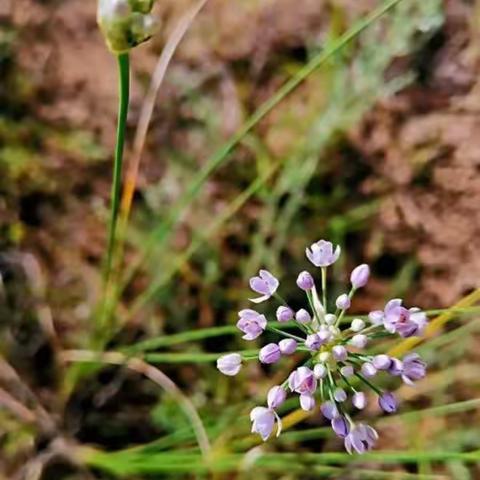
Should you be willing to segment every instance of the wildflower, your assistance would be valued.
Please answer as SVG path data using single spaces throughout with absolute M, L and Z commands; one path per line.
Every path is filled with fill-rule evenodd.
M 234 376 L 238 374 L 241 368 L 242 364 L 242 358 L 240 354 L 236 353 L 232 353 L 222 356 L 217 359 L 217 367 L 219 371 L 225 375 L 230 376 Z
M 269 437 L 277 424 L 277 435 L 281 429 L 281 422 L 275 410 L 285 401 L 288 392 L 299 396 L 300 407 L 306 411 L 313 410 L 317 401 L 324 417 L 330 421 L 333 431 L 344 440 L 346 450 L 350 453 L 363 453 L 373 447 L 378 437 L 376 431 L 368 425 L 354 422 L 348 414 L 348 405 L 360 410 L 366 408 L 367 398 L 365 390 L 369 389 L 373 391 L 382 410 L 390 414 L 398 409 L 398 402 L 394 395 L 374 384 L 378 372 L 402 378 L 403 382 L 410 384 L 426 375 L 426 365 L 417 354 L 407 355 L 401 360 L 382 353 L 370 355 L 366 347 L 374 338 L 397 334 L 403 337 L 421 334 L 427 321 L 426 315 L 417 308 L 406 308 L 400 299 L 390 300 L 382 310 L 374 310 L 368 314 L 369 326 L 364 318 L 354 318 L 349 326 L 344 327 L 341 321 L 357 289 L 364 287 L 368 280 L 370 269 L 364 264 L 354 268 L 350 278 L 352 285 L 349 294 L 340 295 L 335 302 L 338 313 L 328 312 L 326 291 L 320 292 L 326 301 L 321 302 L 312 275 L 305 271 L 298 276 L 297 285 L 306 292 L 307 302 L 295 313 L 276 292 L 279 286 L 278 280 L 266 270 L 261 270 L 258 276 L 250 280 L 250 288 L 262 296 L 252 301 L 261 302 L 274 296 L 282 302 L 277 306 L 276 317 L 279 322 L 286 322 L 295 318 L 296 334 L 273 328 L 282 338 L 276 343 L 270 343 L 261 348 L 259 355 L 260 362 L 270 364 L 279 361 L 283 355 L 297 353 L 296 358 L 305 357 L 305 361 L 289 374 L 283 384 L 272 387 L 267 394 L 267 407 L 257 407 L 251 411 L 252 431 L 258 433 L 264 441 Z M 322 289 L 326 282 L 326 268 L 338 259 L 341 249 L 325 241 L 319 241 L 306 250 L 308 259 L 316 266 L 322 267 Z M 267 316 L 250 309 L 239 311 L 238 327 L 247 340 L 258 338 L 267 327 Z M 237 353 L 218 358 L 217 366 L 226 375 L 236 375 L 241 367 L 242 357 Z M 358 385 L 348 379 L 353 377 L 361 383 L 362 391 L 357 391 Z
M 321 240 L 311 245 L 311 247 L 306 249 L 306 255 L 309 260 L 317 267 L 327 267 L 335 263 L 339 256 L 341 251 L 340 246 L 337 246 L 333 251 L 333 243 L 323 240 Z
M 393 413 L 397 410 L 398 404 L 396 397 L 390 392 L 384 392 L 379 398 L 379 404 L 382 410 L 387 413 Z
M 398 333 L 404 338 L 413 336 L 417 336 L 421 334 L 427 322 L 426 316 L 420 309 L 416 308 L 407 309 L 401 305 L 403 301 L 400 299 L 393 299 L 386 304 L 384 312 L 384 324 L 387 331 L 394 333 Z
M 345 438 L 344 442 L 345 448 L 350 455 L 354 449 L 357 453 L 362 454 L 370 450 L 378 439 L 378 435 L 376 431 L 371 427 L 364 424 L 360 424 L 353 427 Z
M 303 290 L 308 291 L 312 290 L 315 284 L 312 276 L 308 271 L 304 271 L 299 274 L 299 275 L 297 279 L 297 286 Z
M 370 269 L 367 264 L 363 264 L 356 267 L 352 272 L 350 278 L 351 283 L 353 288 L 356 289 L 364 287 L 367 283 L 370 275 Z
M 263 441 L 266 441 L 272 433 L 276 420 L 277 422 L 277 436 L 279 436 L 281 432 L 281 420 L 273 409 L 262 407 L 255 407 L 250 414 L 250 418 L 252 422 L 252 433 L 258 433 L 261 437 Z
M 402 374 L 402 379 L 406 384 L 413 385 L 415 380 L 419 380 L 425 377 L 426 373 L 426 363 L 422 361 L 418 354 L 413 353 L 404 357 L 402 362 L 403 366 L 401 376 Z
M 281 355 L 280 347 L 274 343 L 270 343 L 265 346 L 260 350 L 259 355 L 259 359 L 262 363 L 266 364 L 270 364 L 275 363 L 280 359 Z
M 290 355 L 294 353 L 296 351 L 297 347 L 297 342 L 293 339 L 288 338 L 281 340 L 278 345 L 279 345 L 280 351 L 282 355 Z
M 276 312 L 276 317 L 279 322 L 287 322 L 293 319 L 293 318 L 295 314 L 293 310 L 290 307 L 281 305 L 283 306 L 278 307 L 277 311 Z
M 253 340 L 263 333 L 266 327 L 267 323 L 266 317 L 264 315 L 260 314 L 253 310 L 249 309 L 244 309 L 239 312 L 240 319 L 237 323 L 237 327 L 245 334 L 242 338 L 246 340 Z
M 259 276 L 253 277 L 250 280 L 250 288 L 255 292 L 261 294 L 261 296 L 250 300 L 255 303 L 260 303 L 264 301 L 269 299 L 273 295 L 274 295 L 279 286 L 279 282 L 277 278 L 272 275 L 269 271 L 265 270 L 259 270 Z
M 300 394 L 313 394 L 317 387 L 317 381 L 312 370 L 308 367 L 302 366 L 293 371 L 290 376 L 288 380 L 289 386 L 292 392 L 294 391 Z

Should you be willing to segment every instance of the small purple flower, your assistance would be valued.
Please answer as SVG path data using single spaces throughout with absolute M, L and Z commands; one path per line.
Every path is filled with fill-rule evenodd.
M 334 400 L 340 403 L 344 402 L 347 398 L 347 393 L 341 388 L 336 388 L 333 393 Z
M 280 350 L 281 354 L 286 355 L 290 355 L 294 353 L 296 351 L 297 347 L 297 342 L 293 339 L 286 338 L 288 339 L 283 339 L 278 343 Z
M 331 265 L 336 262 L 341 252 L 340 246 L 337 246 L 333 251 L 333 243 L 323 240 L 321 240 L 311 245 L 311 247 L 306 249 L 306 255 L 309 260 L 317 267 L 326 267 Z
M 241 368 L 242 364 L 242 358 L 240 354 L 236 353 L 230 353 L 232 354 L 223 355 L 217 359 L 217 367 L 219 371 L 225 375 L 230 376 L 234 376 L 238 374 Z
M 333 431 L 341 438 L 345 438 L 350 430 L 350 427 L 347 422 L 345 418 L 346 417 L 338 416 L 334 418 L 333 418 L 331 422 Z
M 311 322 L 311 316 L 308 311 L 304 309 L 300 309 L 300 310 L 296 312 L 295 318 L 298 323 L 302 324 L 306 324 Z
M 398 404 L 398 402 L 395 396 L 390 392 L 384 392 L 379 398 L 378 403 L 379 401 L 379 405 L 384 412 L 389 413 L 393 413 L 397 410 Z
M 403 365 L 402 375 L 402 379 L 406 384 L 413 385 L 415 380 L 419 380 L 425 377 L 427 364 L 421 359 L 419 355 L 415 353 L 412 353 L 405 356 L 402 361 Z
M 356 408 L 360 410 L 365 408 L 366 404 L 366 397 L 365 393 L 361 392 L 357 392 L 353 395 L 352 399 L 352 403 Z
M 398 376 L 402 375 L 403 371 L 403 363 L 398 359 L 392 357 L 391 360 L 391 364 L 389 368 L 388 369 L 388 373 L 394 376 Z
M 267 364 L 272 364 L 277 362 L 281 357 L 281 353 L 280 348 L 277 344 L 273 343 L 269 343 L 260 350 L 259 355 L 259 359 L 262 363 Z
M 361 349 L 365 348 L 368 342 L 368 338 L 366 335 L 362 334 L 355 334 L 351 339 L 349 343 L 353 346 L 357 348 Z
M 250 418 L 252 422 L 252 433 L 258 433 L 261 437 L 264 442 L 268 439 L 272 432 L 275 424 L 276 419 L 278 423 L 277 428 L 277 437 L 281 431 L 281 420 L 272 409 L 267 408 L 263 407 L 255 407 L 250 414 Z
M 314 351 L 318 351 L 323 343 L 318 334 L 314 333 L 307 336 L 305 341 L 305 345 L 309 350 Z
M 250 286 L 253 291 L 260 294 L 262 296 L 249 300 L 255 303 L 260 303 L 270 298 L 276 291 L 278 289 L 279 283 L 278 279 L 272 275 L 269 271 L 265 270 L 259 270 L 259 276 L 253 277 L 250 280 Z
M 351 283 L 353 288 L 356 289 L 364 287 L 367 283 L 370 275 L 370 269 L 367 264 L 363 264 L 356 267 L 352 272 L 350 277 Z
M 299 398 L 301 408 L 305 411 L 309 411 L 313 409 L 315 406 L 315 400 L 313 396 L 309 394 L 301 394 Z
M 348 353 L 347 349 L 342 345 L 335 345 L 332 349 L 332 354 L 336 361 L 344 361 L 347 359 Z
M 343 416 L 337 416 L 331 420 L 331 424 L 332 428 L 337 435 L 338 436 L 342 438 L 345 438 L 348 434 L 350 429 L 349 425 L 346 420 Z
M 315 378 L 320 379 L 324 379 L 327 374 L 327 369 L 325 366 L 325 365 L 319 363 L 315 365 L 313 370 Z
M 360 454 L 362 454 L 371 449 L 374 445 L 378 438 L 377 432 L 371 427 L 364 424 L 360 424 L 355 426 L 345 438 L 344 443 L 346 449 L 349 454 L 352 454 L 353 450 Z
M 288 381 L 290 390 L 293 392 L 294 391 L 300 394 L 313 394 L 317 387 L 317 380 L 314 375 L 313 371 L 309 367 L 301 366 L 292 372 L 289 377 Z
M 293 310 L 290 307 L 286 306 L 279 306 L 276 312 L 276 317 L 279 322 L 287 322 L 293 319 L 294 315 L 295 315 Z
M 286 393 L 285 389 L 280 386 L 273 386 L 269 391 L 267 395 L 267 404 L 270 409 L 275 409 L 282 405 L 286 398 Z
M 245 334 L 242 338 L 246 340 L 253 340 L 263 333 L 267 325 L 267 321 L 265 316 L 253 310 L 249 309 L 243 309 L 239 313 L 240 320 L 236 324 L 239 329 Z
M 337 308 L 342 310 L 346 310 L 350 307 L 351 303 L 351 301 L 348 295 L 346 294 L 341 294 L 336 300 L 336 304 Z
M 379 355 L 374 356 L 372 363 L 377 370 L 387 370 L 391 367 L 392 363 L 392 359 L 387 355 L 383 354 L 379 354 Z
M 354 374 L 354 370 L 352 366 L 350 365 L 346 365 L 342 367 L 341 367 L 340 371 L 343 376 L 347 378 L 352 377 Z
M 338 410 L 334 402 L 330 401 L 326 401 L 320 407 L 321 411 L 325 418 L 332 420 L 338 416 L 339 415 Z
M 401 305 L 402 300 L 398 299 L 394 299 L 389 301 L 385 307 L 384 316 L 384 323 L 385 329 L 391 333 L 396 333 L 405 338 L 413 336 L 420 336 L 427 323 L 427 318 L 425 313 L 416 308 L 407 309 Z
M 299 275 L 297 279 L 297 286 L 301 289 L 307 291 L 308 291 L 312 290 L 315 284 L 312 276 L 308 271 L 304 271 L 299 274 Z
M 362 372 L 365 377 L 372 377 L 376 375 L 377 374 L 377 370 L 372 363 L 368 362 L 366 362 L 362 365 L 361 370 Z

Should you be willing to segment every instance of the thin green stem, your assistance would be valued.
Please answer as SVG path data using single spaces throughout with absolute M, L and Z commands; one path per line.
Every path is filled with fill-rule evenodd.
M 117 227 L 121 195 L 122 175 L 123 159 L 125 140 L 125 135 L 129 103 L 130 89 L 130 62 L 128 52 L 117 55 L 119 86 L 119 99 L 115 154 L 114 159 L 111 195 L 110 220 L 109 225 L 107 253 L 103 275 L 104 289 L 99 321 L 100 331 L 99 340 L 101 344 L 109 329 L 108 324 L 110 320 L 113 299 L 117 297 L 112 290 L 111 277 L 114 264 Z
M 327 267 L 322 267 L 321 270 L 321 277 L 322 295 L 322 299 L 324 311 L 326 312 L 328 311 L 327 306 Z
M 115 153 L 111 194 L 111 209 L 108 239 L 107 256 L 105 267 L 104 276 L 105 283 L 108 283 L 112 268 L 116 235 L 116 231 L 120 202 L 122 176 L 123 158 L 125 139 L 125 134 L 129 102 L 130 88 L 130 64 L 128 52 L 117 55 L 119 79 L 119 97 L 118 116 Z

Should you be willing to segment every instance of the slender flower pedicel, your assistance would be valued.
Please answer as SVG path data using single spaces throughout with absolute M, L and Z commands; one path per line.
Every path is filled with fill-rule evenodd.
M 268 321 L 266 316 L 251 309 L 240 310 L 237 325 L 245 340 L 256 340 L 266 329 L 284 337 L 276 343 L 269 343 L 261 348 L 258 357 L 262 364 L 274 364 L 286 356 L 295 354 L 304 358 L 282 383 L 271 388 L 267 396 L 267 407 L 257 406 L 251 412 L 252 432 L 259 434 L 264 441 L 268 439 L 277 424 L 277 437 L 281 430 L 281 420 L 276 411 L 284 402 L 288 392 L 298 395 L 300 409 L 311 411 L 319 403 L 321 413 L 331 424 L 333 432 L 342 439 L 348 453 L 363 453 L 373 448 L 378 438 L 377 432 L 370 426 L 363 423 L 356 423 L 348 412 L 351 407 L 358 412 L 367 406 L 366 390 L 370 390 L 376 396 L 379 409 L 388 414 L 396 412 L 399 402 L 392 392 L 383 390 L 375 381 L 379 375 L 399 377 L 409 386 L 426 375 L 426 363 L 415 353 L 409 354 L 401 360 L 381 353 L 371 356 L 365 349 L 375 338 L 398 334 L 403 338 L 420 335 L 426 326 L 427 317 L 420 309 L 403 307 L 401 298 L 390 300 L 382 310 L 376 310 L 361 318 L 355 318 L 348 323 L 344 318 L 355 292 L 367 284 L 370 274 L 369 266 L 363 263 L 354 269 L 350 276 L 351 290 L 328 302 L 327 289 L 327 270 L 340 256 L 340 247 L 322 239 L 306 249 L 306 254 L 311 263 L 320 269 L 321 285 L 321 299 L 317 291 L 314 275 L 306 271 L 301 272 L 297 279 L 297 285 L 306 295 L 306 305 L 295 312 L 277 292 L 279 285 L 278 279 L 267 270 L 260 270 L 259 275 L 250 280 L 251 289 L 262 296 L 250 300 L 255 303 L 261 303 L 273 297 L 281 304 L 276 306 L 275 320 Z M 241 370 L 242 361 L 254 359 L 236 353 L 221 356 L 217 362 L 218 369 L 226 375 L 234 376 Z M 332 304 L 335 311 L 328 312 L 328 306 Z M 290 326 L 299 330 L 294 333 L 289 330 Z

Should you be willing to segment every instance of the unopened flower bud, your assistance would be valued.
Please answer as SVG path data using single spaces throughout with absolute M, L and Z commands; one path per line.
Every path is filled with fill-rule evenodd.
M 283 404 L 286 398 L 286 391 L 280 386 L 273 386 L 269 391 L 267 395 L 267 403 L 269 408 L 273 409 L 277 408 Z
M 308 335 L 305 341 L 305 345 L 308 349 L 312 351 L 316 351 L 320 349 L 322 342 L 318 334 L 315 333 L 313 334 Z
M 372 377 L 376 375 L 377 371 L 377 370 L 372 363 L 367 362 L 362 365 L 361 370 L 364 376 L 367 377 Z
M 336 323 L 337 317 L 333 314 L 326 314 L 324 318 L 327 325 L 333 325 Z
M 287 322 L 293 319 L 294 315 L 294 312 L 290 307 L 286 306 L 279 306 L 276 312 L 276 317 L 279 322 Z
M 347 399 L 347 395 L 345 391 L 341 388 L 336 388 L 334 391 L 333 395 L 335 400 L 340 403 L 345 401 Z
M 346 294 L 341 294 L 336 300 L 336 305 L 338 309 L 345 310 L 349 308 L 351 304 L 351 301 L 348 295 Z
M 297 279 L 297 284 L 299 288 L 306 291 L 310 291 L 314 286 L 315 285 L 314 280 L 312 276 L 309 272 L 305 271 L 304 271 L 299 274 L 299 275 Z
M 311 317 L 309 313 L 305 309 L 301 309 L 296 313 L 295 317 L 297 322 L 301 324 L 306 324 L 310 322 L 311 322 Z
M 367 264 L 363 264 L 358 266 L 352 271 L 350 279 L 353 288 L 356 289 L 363 287 L 367 284 L 370 274 L 370 269 Z
M 358 409 L 364 409 L 366 405 L 366 395 L 362 392 L 357 392 L 353 395 L 352 400 L 352 404 Z
M 259 355 L 259 359 L 262 363 L 269 364 L 276 363 L 280 359 L 281 355 L 280 347 L 274 343 L 270 343 L 265 346 L 260 350 Z
M 285 355 L 289 355 L 293 354 L 296 350 L 297 346 L 297 342 L 293 339 L 283 339 L 278 343 L 280 350 L 281 354 Z
M 350 328 L 352 331 L 357 332 L 358 332 L 364 329 L 366 325 L 364 320 L 363 320 L 359 318 L 355 318 L 352 322 Z
M 341 374 L 345 377 L 348 378 L 353 376 L 354 374 L 354 370 L 352 366 L 350 365 L 344 365 L 340 370 Z
M 348 355 L 348 352 L 346 348 L 342 345 L 335 345 L 332 349 L 332 354 L 336 361 L 345 361 Z
M 308 411 L 312 410 L 315 406 L 315 400 L 313 396 L 309 394 L 302 394 L 299 399 L 300 401 L 300 405 L 303 410 Z
M 317 379 L 321 379 L 325 378 L 327 374 L 327 370 L 324 364 L 316 364 L 313 369 L 314 375 Z
M 387 355 L 383 354 L 379 354 L 374 357 L 372 362 L 374 366 L 377 370 L 388 370 L 392 364 L 392 359 Z
M 383 411 L 387 413 L 393 413 L 397 410 L 398 404 L 396 397 L 390 392 L 384 392 L 379 398 L 379 404 Z
M 357 334 L 351 338 L 350 343 L 353 346 L 360 349 L 365 348 L 368 342 L 368 337 L 365 335 L 361 334 Z
M 217 367 L 219 371 L 225 375 L 230 376 L 235 376 L 240 371 L 242 364 L 242 358 L 240 354 L 236 353 L 224 355 L 217 359 Z

